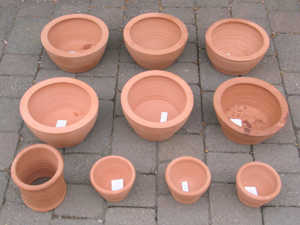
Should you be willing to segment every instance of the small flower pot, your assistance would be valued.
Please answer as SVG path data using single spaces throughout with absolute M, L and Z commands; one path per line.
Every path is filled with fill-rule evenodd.
M 236 176 L 236 187 L 238 196 L 240 201 L 247 206 L 257 208 L 271 201 L 280 193 L 281 187 L 281 182 L 280 177 L 276 171 L 272 167 L 267 164 L 260 162 L 250 162 L 252 163 L 247 163 L 242 166 L 239 170 Z
M 262 27 L 250 21 L 242 19 L 224 19 L 216 22 L 210 26 L 205 35 L 206 43 L 206 48 L 207 54 L 211 62 L 216 69 L 221 72 L 228 75 L 243 75 L 249 73 L 261 60 L 263 58 L 269 47 L 270 41 L 267 33 Z
M 161 69 L 169 67 L 182 53 L 188 40 L 188 32 L 184 23 L 177 18 L 171 15 L 160 13 L 145 13 L 131 19 L 124 28 L 123 35 L 125 44 L 128 51 L 137 64 L 147 69 Z
M 241 78 L 236 78 L 228 80 L 221 84 L 215 91 L 213 103 L 216 114 L 225 136 L 234 142 L 241 144 L 257 144 L 272 136 L 282 128 L 286 123 L 288 115 L 288 106 L 284 97 L 275 87 L 264 81 L 254 78 L 245 77 Z
M 185 204 L 190 204 L 194 203 L 199 200 L 201 196 L 205 193 L 210 185 L 211 181 L 211 174 L 209 168 L 200 160 L 196 158 L 192 157 L 188 157 L 180 157 L 175 159 L 170 163 L 169 163 L 165 172 L 165 179 L 169 189 L 174 199 L 178 202 Z
M 14 182 L 18 187 L 21 193 L 21 196 L 25 204 L 32 209 L 36 211 L 45 212 L 52 210 L 62 203 L 66 194 L 66 185 L 63 174 L 64 163 L 60 152 L 53 147 L 45 144 L 36 144 L 27 147 L 18 153 L 12 164 L 11 171 L 11 176 Z M 46 182 L 39 184 L 34 184 L 36 180 L 48 178 Z
M 188 84 L 180 77 L 170 72 L 157 70 L 152 70 L 150 71 L 142 72 L 132 77 L 124 86 L 121 95 L 121 103 L 124 115 L 137 134 L 143 138 L 150 141 L 162 141 L 169 138 L 185 124 L 193 108 L 194 99 L 192 91 Z
M 98 160 L 93 166 L 90 171 L 90 180 L 92 185 L 99 194 L 106 200 L 110 202 L 117 202 L 121 201 L 125 199 L 132 188 L 135 181 L 136 176 L 136 172 L 134 167 L 130 161 L 123 157 L 119 156 L 107 156 Z M 122 186 L 116 181 L 119 181 L 122 180 Z
M 20 101 L 20 113 L 25 123 L 32 132 L 41 140 L 55 147 L 70 147 L 78 144 L 83 141 L 94 125 L 97 118 L 99 103 L 97 94 L 90 86 L 80 80 L 64 77 L 54 78 L 37 83 L 27 90 Z
M 101 59 L 105 51 L 109 35 L 109 31 L 105 23 L 100 19 L 91 15 L 81 14 L 72 14 L 59 17 L 53 20 L 44 27 L 41 33 L 41 41 L 49 56 L 58 67 L 65 71 L 73 73 L 79 73 L 88 71 L 97 65 Z

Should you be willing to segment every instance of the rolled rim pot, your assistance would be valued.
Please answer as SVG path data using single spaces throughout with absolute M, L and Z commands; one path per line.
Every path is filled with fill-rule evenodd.
M 194 203 L 199 200 L 202 195 L 206 192 L 210 185 L 211 181 L 211 174 L 209 168 L 200 160 L 196 158 L 187 156 L 183 156 L 175 159 L 170 163 L 169 163 L 165 172 L 165 179 L 171 193 L 174 199 L 178 202 L 185 204 L 190 204 Z M 186 184 L 186 187 L 182 186 Z M 185 184 L 182 182 L 186 182 Z
M 125 199 L 132 188 L 135 181 L 136 176 L 136 172 L 134 167 L 130 161 L 125 158 L 120 156 L 116 156 L 112 155 L 113 156 L 107 156 L 100 159 L 93 165 L 90 171 L 90 180 L 92 185 L 99 194 L 105 199 L 110 202 L 117 202 L 121 201 Z M 118 180 L 123 179 L 123 189 L 112 190 L 112 180 Z
M 145 13 L 131 19 L 126 25 L 123 32 L 124 41 L 128 51 L 137 64 L 147 69 L 162 69 L 170 66 L 182 54 L 188 39 L 188 32 L 184 23 L 180 20 L 172 15 L 161 13 Z
M 140 73 L 132 77 L 123 87 L 121 95 L 121 103 L 124 114 L 129 123 L 138 135 L 147 140 L 152 141 L 162 141 L 169 138 L 185 124 L 192 110 L 194 102 L 194 99 L 192 91 L 188 84 L 180 77 L 170 72 L 158 70 L 151 70 Z
M 263 28 L 257 24 L 248 20 L 231 18 L 232 19 L 223 19 L 216 22 L 209 27 L 205 35 L 206 45 L 206 51 L 211 62 L 216 69 L 222 73 L 229 75 L 243 75 L 249 73 L 260 61 L 264 56 L 268 49 L 270 44 L 269 36 Z
M 105 51 L 109 36 L 109 31 L 105 23 L 97 17 L 85 14 L 71 14 L 59 17 L 49 22 L 43 29 L 41 33 L 41 41 L 49 56 L 58 67 L 65 71 L 73 73 L 79 73 L 88 71 L 97 65 L 101 59 Z
M 57 78 L 53 78 L 37 83 L 27 90 L 20 101 L 20 113 L 24 121 L 30 130 L 41 140 L 56 147 L 70 147 L 78 144 L 83 141 L 94 125 L 96 121 L 98 113 L 99 103 L 98 97 L 95 91 L 87 84 L 77 79 L 64 77 Z
M 284 96 L 272 85 L 259 79 L 247 77 L 243 77 L 239 78 L 234 78 L 224 82 L 216 89 L 213 102 L 215 111 L 219 122 L 225 136 L 234 142 L 241 144 L 257 144 L 272 136 L 280 130 L 286 123 L 288 116 L 288 106 Z
M 259 162 L 251 162 L 243 165 L 239 170 L 236 176 L 236 187 L 238 196 L 240 201 L 247 206 L 257 208 L 273 200 L 280 192 L 282 186 L 280 177 L 278 173 L 269 165 L 265 163 Z M 251 188 L 255 188 L 257 192 L 250 192 L 246 190 L 246 187 Z
M 60 152 L 53 147 L 45 144 L 36 144 L 27 147 L 17 154 L 12 164 L 11 171 L 11 175 L 14 182 L 18 187 L 21 193 L 21 196 L 25 204 L 32 209 L 36 211 L 45 212 L 52 210 L 62 203 L 66 194 L 66 185 L 63 174 L 64 163 Z M 39 184 L 32 184 L 40 178 L 49 178 L 46 182 Z

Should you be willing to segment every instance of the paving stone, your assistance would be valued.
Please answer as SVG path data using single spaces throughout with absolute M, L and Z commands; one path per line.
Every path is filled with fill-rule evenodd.
M 8 178 L 7 174 L 3 172 L 0 172 L 0 202 L 1 206 L 4 199 L 4 193 L 6 189 Z
M 88 219 L 66 219 L 64 218 L 60 219 L 56 219 L 56 218 L 51 221 L 50 225 L 101 225 L 103 224 L 101 219 L 96 220 Z
M 199 78 L 197 65 L 192 63 L 176 63 L 174 64 L 168 68 L 166 70 L 175 74 L 179 76 L 189 83 L 193 83 L 195 84 L 199 82 Z
M 207 55 L 206 50 L 207 49 L 201 48 L 197 49 L 199 50 L 199 63 L 208 63 L 210 61 Z M 201 75 L 201 70 L 200 73 Z
M 267 19 L 267 13 L 265 9 L 263 4 L 248 3 L 244 3 L 234 2 L 232 6 L 232 16 L 234 17 L 247 19 L 260 18 Z
M 300 114 L 298 113 L 300 109 L 300 105 L 299 96 L 292 96 L 288 97 L 288 103 L 289 101 L 291 112 L 290 110 L 291 115 L 293 118 L 294 123 L 296 127 L 300 127 Z
M 89 8 L 107 8 L 118 7 L 122 7 L 124 5 L 124 1 L 122 0 L 105 1 L 91 0 L 91 7 Z
M 138 8 L 153 8 L 153 9 L 158 7 L 159 6 L 158 4 L 158 0 L 126 0 L 125 3 L 125 5 L 127 8 L 128 9 L 133 7 Z
M 278 225 L 282 224 L 289 225 L 294 225 L 298 223 L 299 223 L 299 218 L 300 208 L 288 207 L 290 208 L 278 207 L 265 207 L 264 209 L 263 207 L 263 212 L 265 224 L 272 225 Z
M 122 44 L 120 51 L 120 62 L 125 63 L 130 63 L 135 64 L 135 62 L 128 52 L 125 46 Z
M 9 6 L 1 8 L 0 9 L 0 34 L 1 40 L 3 37 L 3 39 L 7 37 L 7 35 L 13 26 L 15 17 L 18 11 L 16 7 Z
M 89 5 L 89 1 L 73 0 L 62 0 L 64 1 L 58 0 L 60 1 L 56 1 L 56 6 L 54 14 L 54 17 L 58 17 L 64 15 L 76 13 L 88 13 Z
M 159 12 L 159 6 L 157 5 L 153 5 L 150 7 L 144 7 L 140 5 L 145 4 L 147 4 L 144 0 L 143 3 L 139 3 L 137 6 L 133 7 L 127 7 L 125 11 L 124 10 L 123 25 L 124 26 L 133 18 L 141 14 L 146 13 L 155 12 Z
M 3 97 L 13 97 L 20 98 L 25 92 L 32 84 L 33 77 L 24 77 L 4 76 L 0 76 L 0 96 Z
M 9 182 L 8 187 L 5 198 L 7 200 L 5 201 L 11 202 L 15 202 L 21 204 L 23 204 L 23 200 L 21 198 L 20 192 L 18 188 L 14 183 L 12 179 L 10 179 Z
M 101 18 L 110 29 L 117 29 L 122 27 L 123 16 L 123 12 L 121 9 L 117 8 L 103 8 L 99 7 L 101 8 L 92 8 L 90 11 L 91 14 L 100 18 Z
M 192 43 L 187 43 L 187 44 L 182 54 L 177 60 L 177 62 L 190 62 L 197 63 L 197 48 L 196 44 Z
M 214 7 L 219 8 L 228 7 L 230 2 L 230 0 L 195 0 L 195 6 L 198 7 L 206 8 L 207 6 L 207 8 L 211 7 L 212 8 L 216 8 Z
M 204 116 L 204 122 L 210 124 L 217 124 L 218 122 L 217 120 L 215 111 L 213 107 L 213 97 L 214 93 L 212 92 L 204 92 L 202 95 L 203 110 Z
M 47 69 L 56 70 L 60 70 L 50 58 L 47 53 L 46 50 L 44 50 L 42 56 L 41 55 L 41 60 L 39 62 L 40 68 Z
M 33 0 L 25 0 L 27 1 L 23 1 L 20 5 L 20 8 L 18 12 L 17 16 L 21 16 L 21 17 L 25 16 L 36 17 L 46 17 L 46 18 L 51 16 L 54 10 L 55 6 L 54 2 L 53 1 Z
M 116 99 L 115 108 L 115 112 L 116 116 L 124 116 L 123 113 L 121 103 L 120 97 L 121 93 L 120 91 L 117 91 Z
M 175 0 L 161 0 L 161 3 L 163 7 L 171 8 L 175 7 L 173 8 L 189 7 L 193 7 L 194 5 L 193 1 L 189 1 Z
M 299 11 L 300 9 L 300 2 L 297 0 L 264 0 L 264 3 L 267 9 L 270 10 L 274 10 L 287 11 L 285 10 L 292 11 Z
M 289 95 L 298 94 L 300 94 L 300 73 L 288 73 L 282 72 L 282 75 L 286 90 Z
M 297 22 L 300 20 L 300 12 L 289 12 L 285 11 L 285 12 L 280 11 L 278 12 L 271 12 L 270 15 L 271 26 L 273 31 L 278 32 L 286 32 L 284 33 L 291 32 L 300 32 L 300 29 Z
M 168 187 L 165 180 L 165 172 L 169 162 L 164 162 L 159 164 L 158 169 L 157 180 L 158 194 L 168 194 L 169 192 Z
M 110 49 L 120 49 L 121 44 L 123 43 L 122 30 L 120 29 L 111 29 L 113 30 L 109 30 L 109 38 L 107 46 L 107 51 L 110 51 Z
M 128 80 L 135 75 L 136 75 L 141 72 L 145 71 L 145 70 L 137 65 L 137 64 L 122 63 L 120 64 L 119 73 L 119 78 L 118 87 L 120 91 L 121 91 L 123 87 Z
M 188 41 L 189 42 L 195 42 L 197 41 L 197 37 L 195 36 L 197 36 L 196 29 L 195 25 L 191 25 L 189 24 L 187 25 L 186 26 L 189 34 Z
M 212 221 L 212 225 L 229 225 L 227 224 L 236 225 L 262 225 L 260 209 L 256 208 L 251 208 L 246 206 L 239 202 L 236 194 L 235 185 L 229 184 L 218 184 L 212 183 L 211 187 L 209 192 L 210 206 Z
M 22 121 L 19 114 L 19 101 L 14 99 L 0 98 L 0 109 L 1 107 L 0 114 L 0 131 L 4 131 L 8 132 L 13 131 L 17 131 L 21 126 Z
M 75 74 L 70 73 L 60 70 L 56 70 L 40 69 L 35 80 L 35 83 L 48 79 L 56 77 L 66 77 L 75 78 Z
M 170 14 L 180 19 L 183 23 L 188 24 L 194 24 L 194 12 L 192 8 L 166 8 L 162 10 L 165 13 Z M 186 2 L 185 0 L 184 2 Z
M 19 0 L 1 0 L 0 3 L 0 7 L 4 7 L 2 8 L 9 7 L 16 7 L 17 5 L 17 1 Z
M 17 133 L 0 133 L 0 170 L 10 169 L 9 168 L 10 164 L 11 164 L 14 157 L 14 153 L 15 153 L 18 142 L 19 137 Z

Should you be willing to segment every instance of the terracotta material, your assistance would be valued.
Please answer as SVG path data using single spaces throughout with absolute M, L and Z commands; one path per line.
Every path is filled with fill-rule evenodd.
M 44 212 L 52 210 L 62 203 L 66 194 L 66 185 L 63 174 L 64 163 L 61 154 L 54 147 L 44 144 L 36 144 L 27 147 L 18 153 L 12 164 L 11 171 L 11 175 L 14 182 L 20 190 L 22 199 L 26 205 L 36 211 Z M 36 185 L 32 183 L 42 178 L 49 178 L 49 180 L 43 183 Z
M 272 167 L 267 164 L 260 162 L 252 162 L 243 165 L 239 170 L 236 177 L 236 183 L 237 193 L 240 201 L 244 204 L 248 206 L 257 208 L 271 201 L 280 193 L 281 187 L 281 182 L 280 177 L 276 171 Z M 247 187 L 255 187 L 257 193 L 251 193 L 246 190 Z
M 160 13 L 145 13 L 133 18 L 128 22 L 123 31 L 124 41 L 128 51 L 137 64 L 147 69 L 162 69 L 170 66 L 182 54 L 188 39 L 188 32 L 184 23 L 177 18 L 171 15 Z
M 192 91 L 188 84 L 180 77 L 170 72 L 157 70 L 152 70 L 150 71 L 142 72 L 132 77 L 124 86 L 121 95 L 121 103 L 124 115 L 137 134 L 143 138 L 152 141 L 161 141 L 169 138 L 185 124 L 192 110 L 194 102 L 194 99 Z M 165 122 L 161 122 L 162 116 L 165 112 L 168 114 Z
M 282 128 L 286 123 L 288 115 L 288 106 L 284 97 L 275 87 L 264 81 L 254 78 L 244 77 L 242 78 L 235 78 L 226 81 L 219 86 L 215 92 L 214 97 L 214 108 L 223 131 L 224 135 L 231 140 L 240 144 L 257 144 L 272 136 Z M 236 119 L 240 120 L 240 124 L 233 123 L 232 119 Z
M 90 171 L 90 179 L 91 183 L 98 193 L 105 199 L 110 202 L 118 202 L 125 199 L 132 188 L 135 181 L 136 176 L 136 172 L 134 167 L 130 161 L 123 157 L 119 156 L 108 156 L 100 159 L 94 164 Z M 123 179 L 123 189 L 119 190 L 112 191 L 112 181 L 117 179 Z
M 165 179 L 171 193 L 174 199 L 179 202 L 185 204 L 191 204 L 199 200 L 201 196 L 205 193 L 210 185 L 211 181 L 211 174 L 209 168 L 200 160 L 196 158 L 192 157 L 185 156 L 174 159 L 171 163 L 169 163 L 165 172 Z M 188 192 L 184 191 L 183 186 L 183 182 L 187 182 L 187 188 Z
M 41 41 L 49 56 L 58 67 L 65 71 L 73 73 L 79 73 L 88 71 L 97 65 L 103 56 L 108 41 L 109 31 L 105 23 L 100 19 L 91 15 L 81 14 L 72 14 L 59 17 L 53 20 L 44 27 L 41 33 Z
M 27 90 L 20 101 L 20 112 L 24 121 L 28 127 L 39 139 L 56 147 L 68 147 L 73 146 L 82 142 L 93 127 L 97 118 L 99 103 L 97 94 L 90 86 L 80 80 L 64 77 L 54 78 L 37 83 Z M 58 120 L 66 121 L 66 127 L 57 127 L 59 122 Z
M 265 30 L 260 26 L 250 21 L 242 19 L 224 19 L 216 22 L 210 26 L 205 35 L 206 41 L 206 50 L 209 58 L 214 67 L 219 71 L 225 74 L 232 75 L 241 75 L 249 73 L 261 60 L 264 56 L 268 49 L 270 40 Z

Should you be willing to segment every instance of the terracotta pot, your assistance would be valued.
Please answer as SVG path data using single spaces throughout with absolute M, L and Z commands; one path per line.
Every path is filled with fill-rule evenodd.
M 103 56 L 108 41 L 109 31 L 105 23 L 100 18 L 85 14 L 72 14 L 59 17 L 53 20 L 44 27 L 41 33 L 41 41 L 49 56 L 58 67 L 65 71 L 73 73 L 79 73 L 88 71 L 97 65 Z
M 94 125 L 97 118 L 99 103 L 96 92 L 88 85 L 80 80 L 64 77 L 54 78 L 37 83 L 27 90 L 20 101 L 20 112 L 24 121 L 28 127 L 39 139 L 56 147 L 70 147 L 78 144 L 83 141 Z
M 225 74 L 232 75 L 241 75 L 249 73 L 261 60 L 263 58 L 269 47 L 270 41 L 267 33 L 262 27 L 250 21 L 242 19 L 224 19 L 216 22 L 210 26 L 205 35 L 206 41 L 206 50 L 209 58 L 214 67 L 219 71 Z
M 188 32 L 184 23 L 177 18 L 171 15 L 160 13 L 145 13 L 131 19 L 124 28 L 123 35 L 125 44 L 128 51 L 137 64 L 147 69 L 162 69 L 170 66 L 182 54 L 188 39 Z
M 134 167 L 130 161 L 123 157 L 119 156 L 107 156 L 98 160 L 93 166 L 90 171 L 90 180 L 92 185 L 101 196 L 106 200 L 110 202 L 118 202 L 126 198 L 128 194 L 132 188 L 135 181 L 136 176 L 136 172 Z M 122 188 L 118 187 L 118 185 L 114 187 L 114 181 L 118 181 L 118 180 L 122 179 Z M 113 188 L 117 188 L 114 191 Z
M 272 167 L 267 164 L 260 162 L 251 162 L 243 165 L 239 170 L 236 176 L 236 187 L 238 196 L 240 201 L 244 204 L 248 206 L 257 208 L 271 201 L 280 193 L 281 187 L 281 182 L 280 177 L 276 171 Z
M 12 164 L 11 171 L 11 175 L 14 182 L 20 190 L 22 199 L 27 206 L 36 211 L 44 212 L 52 210 L 62 203 L 66 194 L 66 185 L 63 174 L 64 163 L 61 154 L 54 147 L 44 144 L 36 144 L 27 147 L 18 153 Z M 32 183 L 42 178 L 49 178 L 49 180 L 43 183 L 36 185 Z
M 257 144 L 272 136 L 282 128 L 286 123 L 288 115 L 288 106 L 284 97 L 275 87 L 264 81 L 255 78 L 246 77 L 242 78 L 236 78 L 228 80 L 221 84 L 216 90 L 214 96 L 214 107 L 218 119 L 221 125 L 224 135 L 231 140 L 240 144 Z
M 192 110 L 194 102 L 194 99 L 192 91 L 188 84 L 180 77 L 170 72 L 157 70 L 152 70 L 150 71 L 142 72 L 132 77 L 124 86 L 121 95 L 121 103 L 124 115 L 137 134 L 143 138 L 152 141 L 162 141 L 169 138 L 185 124 Z
M 196 158 L 192 157 L 185 156 L 174 159 L 171 163 L 169 163 L 165 172 L 165 179 L 171 193 L 174 199 L 179 202 L 185 204 L 191 204 L 199 200 L 201 196 L 205 193 L 210 185 L 211 181 L 211 174 L 209 168 L 200 160 Z

